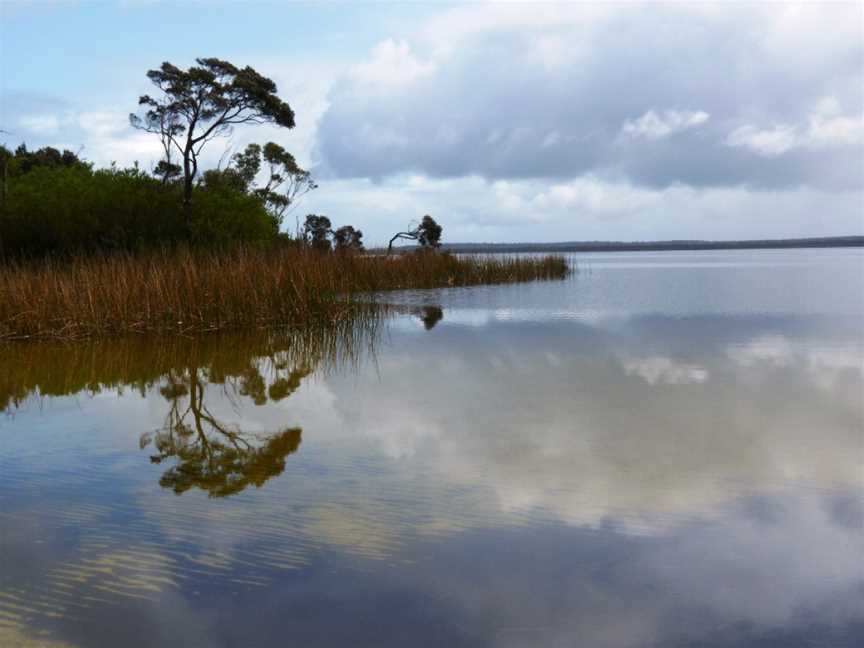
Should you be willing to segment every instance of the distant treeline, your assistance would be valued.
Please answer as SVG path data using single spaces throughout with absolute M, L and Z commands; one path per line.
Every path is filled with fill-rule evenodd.
M 810 238 L 718 241 L 688 240 L 649 241 L 645 242 L 599 241 L 544 243 L 453 243 L 443 245 L 444 249 L 454 252 L 465 253 L 479 253 L 502 252 L 506 253 L 529 252 L 595 252 L 640 251 L 705 250 L 751 249 L 812 248 L 855 247 L 864 247 L 864 236 L 841 236 Z

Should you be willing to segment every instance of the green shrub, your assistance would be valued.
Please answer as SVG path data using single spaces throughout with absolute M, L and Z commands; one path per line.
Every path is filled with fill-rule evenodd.
M 9 178 L 7 195 L 0 209 L 0 255 L 11 258 L 58 255 L 105 250 L 134 250 L 186 241 L 189 237 L 183 218 L 181 189 L 175 184 L 164 184 L 136 168 L 93 170 L 87 165 L 70 166 L 37 166 L 25 173 Z M 196 242 L 216 243 L 264 241 L 277 239 L 278 228 L 275 218 L 269 214 L 261 200 L 255 196 L 223 186 L 212 189 L 195 188 L 191 237 Z

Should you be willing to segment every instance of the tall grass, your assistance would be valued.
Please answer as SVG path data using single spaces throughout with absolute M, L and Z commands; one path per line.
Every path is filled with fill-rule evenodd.
M 434 253 L 393 256 L 321 254 L 301 248 L 268 246 L 238 246 L 225 249 L 165 249 L 138 254 L 120 253 L 58 261 L 10 262 L 0 266 L 0 339 L 40 338 L 73 339 L 132 333 L 196 333 L 232 329 L 332 322 L 383 308 L 362 295 L 396 289 L 485 284 L 561 278 L 569 272 L 565 259 L 554 256 L 531 258 L 503 257 L 466 257 Z

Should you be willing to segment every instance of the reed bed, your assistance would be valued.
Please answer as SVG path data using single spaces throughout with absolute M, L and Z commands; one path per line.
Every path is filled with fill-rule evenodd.
M 301 248 L 239 246 L 223 250 L 165 249 L 143 253 L 79 257 L 74 259 L 6 263 L 0 267 L 0 340 L 44 338 L 51 339 L 77 339 L 133 333 L 173 333 L 190 334 L 244 328 L 261 328 L 279 325 L 313 326 L 380 312 L 387 307 L 369 294 L 398 289 L 473 285 L 562 278 L 569 272 L 565 259 L 555 256 L 522 258 L 516 257 L 462 256 L 436 253 L 399 255 L 392 257 L 356 254 L 323 254 Z

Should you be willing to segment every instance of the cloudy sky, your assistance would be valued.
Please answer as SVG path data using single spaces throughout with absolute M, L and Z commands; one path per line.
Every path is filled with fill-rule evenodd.
M 293 214 L 326 213 L 335 223 L 361 226 L 369 243 L 379 243 L 412 220 L 430 212 L 443 224 L 449 241 L 543 241 L 600 239 L 747 238 L 864 234 L 864 5 L 561 3 L 290 3 L 20 2 L 0 2 L 0 124 L 6 144 L 50 145 L 78 150 L 98 165 L 139 163 L 149 169 L 159 157 L 159 141 L 127 126 L 139 95 L 153 90 L 144 74 L 165 60 L 186 68 L 199 56 L 216 56 L 271 76 L 298 116 L 293 131 L 258 127 L 235 131 L 231 139 L 210 144 L 209 163 L 251 141 L 275 140 L 290 149 L 321 183 Z

